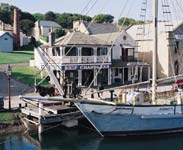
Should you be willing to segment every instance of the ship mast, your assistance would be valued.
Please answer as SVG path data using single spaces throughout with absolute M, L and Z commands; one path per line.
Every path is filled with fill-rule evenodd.
M 158 0 L 152 0 L 153 6 L 153 34 L 154 32 L 153 39 L 154 44 L 153 48 L 153 52 L 152 65 L 152 103 L 155 104 L 156 104 L 156 96 L 157 84 L 156 79 L 157 81 L 157 62 L 158 58 L 157 60 L 158 43 L 157 38 L 158 40 Z

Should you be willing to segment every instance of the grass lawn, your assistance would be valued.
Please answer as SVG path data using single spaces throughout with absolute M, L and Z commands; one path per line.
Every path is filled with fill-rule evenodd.
M 12 70 L 12 76 L 16 79 L 24 83 L 32 86 L 34 85 L 35 75 L 39 73 L 39 69 L 32 67 L 14 67 Z M 36 79 L 37 83 L 41 80 L 40 74 L 36 76 Z M 44 81 L 41 85 L 45 86 L 48 85 L 48 82 Z
M 29 62 L 29 60 L 34 58 L 34 52 L 32 51 L 24 51 L 20 50 L 22 51 L 15 51 L 11 53 L 8 53 L 0 52 L 0 64 L 7 64 L 16 63 L 20 63 Z
M 13 121 L 15 119 L 15 115 L 14 117 L 13 113 L 5 112 L 0 112 L 0 121 Z

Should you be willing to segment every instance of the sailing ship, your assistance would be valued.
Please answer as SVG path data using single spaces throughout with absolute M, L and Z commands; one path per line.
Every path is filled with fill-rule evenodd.
M 167 102 L 167 104 L 162 104 L 157 98 L 156 94 L 157 84 L 157 48 L 158 50 L 157 42 L 158 26 L 157 28 L 158 20 L 158 0 L 153 0 L 154 10 L 153 17 L 154 31 L 154 41 L 153 60 L 153 64 L 152 69 L 153 67 L 152 82 L 152 101 L 143 102 L 142 97 L 142 93 L 138 92 L 128 93 L 133 95 L 130 100 L 131 102 L 130 104 L 128 99 L 124 99 L 123 103 L 108 102 L 103 100 L 85 99 L 65 99 L 62 97 L 53 97 L 47 98 L 29 97 L 21 96 L 25 99 L 54 100 L 59 100 L 75 102 L 75 105 L 92 125 L 101 136 L 115 136 L 128 135 L 147 134 L 162 133 L 179 132 L 183 130 L 183 107 L 181 98 L 177 102 L 176 98 L 172 101 Z M 131 96 L 126 96 L 126 98 L 129 97 Z
M 158 48 L 157 44 L 158 26 L 157 27 L 158 21 L 158 0 L 153 0 L 154 10 L 153 14 L 154 36 L 153 64 L 152 85 L 152 103 L 146 103 L 145 105 L 141 102 L 141 98 L 137 96 L 134 100 L 140 102 L 129 105 L 130 104 L 116 104 L 112 105 L 103 103 L 104 104 L 97 104 L 84 102 L 76 103 L 75 104 L 77 107 L 93 126 L 100 135 L 105 136 L 133 135 L 136 134 L 147 134 L 160 133 L 175 132 L 179 131 L 183 129 L 183 106 L 181 102 L 176 104 L 170 103 L 165 105 L 158 101 L 156 94 L 157 83 L 157 52 Z

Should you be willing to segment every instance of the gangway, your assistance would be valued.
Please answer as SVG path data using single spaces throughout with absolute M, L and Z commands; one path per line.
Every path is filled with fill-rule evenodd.
M 62 94 L 63 96 L 63 91 L 59 82 L 55 76 L 52 70 L 51 69 L 50 65 L 48 64 L 50 64 L 45 55 L 43 50 L 39 47 L 37 48 L 36 49 L 37 53 L 39 56 L 42 62 L 45 67 L 46 71 L 47 69 L 48 74 L 53 81 L 61 96 Z

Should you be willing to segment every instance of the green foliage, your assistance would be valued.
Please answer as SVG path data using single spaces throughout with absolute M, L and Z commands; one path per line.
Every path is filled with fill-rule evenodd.
M 13 24 L 13 15 L 15 6 L 6 4 L 2 4 L 1 6 L 0 4 L 0 20 L 1 20 L 5 23 L 9 24 Z M 36 20 L 30 13 L 21 11 L 22 10 L 18 10 L 20 11 L 20 20 L 23 20 L 28 19 L 34 22 L 36 21 Z
M 36 14 L 32 14 L 36 20 L 44 20 L 44 14 L 38 13 L 34 13 Z
M 40 38 L 42 40 L 46 42 L 48 42 L 48 36 L 41 35 Z
M 58 24 L 59 24 L 64 28 L 72 28 L 72 16 L 70 14 L 64 13 L 62 14 L 57 15 L 57 20 Z
M 65 33 L 66 35 L 65 30 L 61 29 L 57 29 L 55 30 L 56 38 L 58 38 L 65 35 Z
M 36 68 L 32 67 L 14 67 L 12 70 L 12 76 L 16 79 L 26 84 L 33 86 L 34 84 L 35 76 L 36 78 L 37 84 L 40 80 L 41 82 L 40 71 L 40 70 Z M 40 85 L 45 85 L 43 86 L 49 85 L 49 83 L 45 81 Z
M 82 20 L 87 21 L 91 21 L 92 19 L 91 17 L 83 15 L 78 14 L 64 13 L 55 13 L 51 11 L 49 11 L 45 14 L 37 13 L 33 14 L 27 13 L 29 12 L 24 12 L 20 10 L 20 21 L 22 20 L 29 20 L 33 22 L 34 22 L 37 20 L 47 20 L 54 21 L 61 25 L 64 29 L 65 28 L 71 29 L 73 25 L 73 21 Z M 6 4 L 2 5 L 0 5 L 0 20 L 1 20 L 5 23 L 11 24 L 12 26 L 13 22 L 13 10 L 15 6 L 10 5 Z M 29 34 L 28 27 L 32 27 L 31 23 L 27 21 L 23 23 L 21 25 L 21 29 L 27 34 Z M 25 26 L 24 24 L 25 23 Z M 31 28 L 30 29 L 31 31 Z
M 56 14 L 54 12 L 50 11 L 46 13 L 44 17 L 45 20 L 56 21 Z
M 14 6 L 13 6 L 6 4 L 1 4 L 0 7 L 0 21 L 1 19 L 4 23 L 8 24 L 12 24 L 13 22 L 13 12 Z
M 5 112 L 0 112 L 0 120 L 1 122 L 4 121 L 2 122 L 7 121 L 11 121 L 15 120 L 15 117 L 13 113 Z
M 25 34 L 30 36 L 32 31 L 31 29 L 34 27 L 34 22 L 28 19 L 23 19 L 25 20 L 21 20 L 20 23 L 20 27 L 22 30 L 24 34 L 25 32 Z
M 114 20 L 114 16 L 113 16 L 109 14 L 97 14 L 99 15 L 95 15 L 94 18 L 93 16 L 94 22 L 99 23 L 112 23 Z
M 62 14 L 57 14 L 57 17 L 56 22 L 62 26 L 63 28 L 67 28 L 69 29 L 73 27 L 73 21 L 82 20 L 87 21 L 91 21 L 92 19 L 92 18 L 88 16 L 84 16 L 79 14 L 64 13 Z
M 36 20 L 34 17 L 34 16 L 27 12 L 24 12 L 20 11 L 20 20 L 25 20 L 25 19 L 29 20 L 33 22 L 37 21 Z
M 133 25 L 142 24 L 143 22 L 135 20 L 136 19 L 126 18 L 122 17 L 124 18 L 119 19 L 118 21 L 118 25 L 126 26 Z
M 15 51 L 11 53 L 6 53 L 0 52 L 0 64 L 7 64 L 16 63 L 20 63 L 29 62 L 29 60 L 34 58 L 33 53 L 33 51 L 26 51 L 20 50 L 22 51 Z
M 30 33 L 33 26 L 34 28 L 34 25 L 33 25 L 36 20 L 30 13 L 21 11 L 22 10 L 19 10 L 20 14 L 20 25 L 21 31 L 22 29 L 24 33 L 28 35 L 30 35 Z M 12 26 L 13 22 L 13 15 L 15 6 L 10 5 L 6 4 L 1 4 L 0 7 L 0 21 L 1 19 L 4 23 L 9 24 L 11 24 Z

